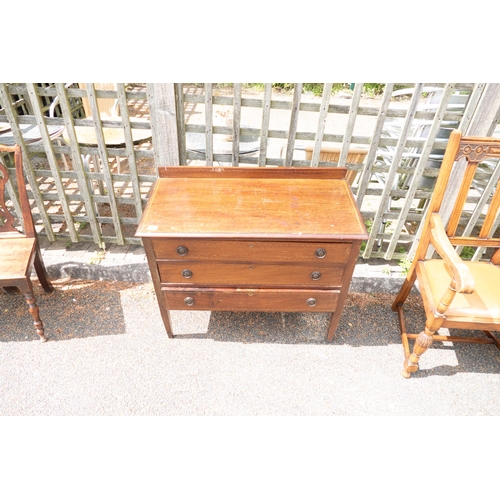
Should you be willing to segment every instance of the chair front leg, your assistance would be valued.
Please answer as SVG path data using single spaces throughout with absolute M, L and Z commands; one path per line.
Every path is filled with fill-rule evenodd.
M 456 294 L 456 283 L 453 278 L 448 288 L 438 304 L 435 311 L 427 317 L 425 328 L 418 336 L 413 347 L 413 350 L 409 357 L 405 359 L 404 366 L 402 373 L 403 377 L 410 378 L 411 372 L 417 371 L 420 357 L 433 343 L 433 336 L 439 329 L 442 325 L 445 319 L 445 313 Z
M 418 364 L 421 356 L 433 343 L 433 336 L 440 327 L 435 328 L 432 330 L 426 326 L 425 328 L 418 336 L 413 347 L 413 350 L 409 357 L 405 359 L 404 363 L 404 367 L 402 373 L 403 377 L 410 378 L 411 372 L 416 372 L 419 368 Z
M 19 287 L 25 298 L 29 308 L 29 311 L 33 319 L 33 321 L 37 334 L 39 335 L 42 342 L 46 342 L 47 340 L 44 331 L 44 326 L 39 314 L 39 308 L 36 302 L 32 286 L 30 281 L 26 281 L 26 283 Z

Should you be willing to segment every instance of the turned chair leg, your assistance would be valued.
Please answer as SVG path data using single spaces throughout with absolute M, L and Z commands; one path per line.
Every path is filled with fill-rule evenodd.
M 405 359 L 404 366 L 402 373 L 403 377 L 410 378 L 412 372 L 416 372 L 418 369 L 418 365 L 421 355 L 432 345 L 433 341 L 433 334 L 436 332 L 432 332 L 425 326 L 425 330 L 420 333 L 417 338 L 413 347 L 413 350 L 409 357 Z
M 44 326 L 42 320 L 40 319 L 39 308 L 36 302 L 31 282 L 27 280 L 20 289 L 24 296 L 28 305 L 30 313 L 33 319 L 33 323 L 35 327 L 37 334 L 39 335 L 42 342 L 46 342 L 47 340 L 44 330 Z
M 33 293 L 24 293 L 24 295 L 29 307 L 29 311 L 32 316 L 34 321 L 34 325 L 37 333 L 39 335 L 42 342 L 46 342 L 47 340 L 44 333 L 44 327 L 39 315 L 39 308 L 36 303 L 36 300 Z
M 436 310 L 428 315 L 427 318 L 425 328 L 418 336 L 415 342 L 412 354 L 404 361 L 404 368 L 402 372 L 403 377 L 408 378 L 410 377 L 410 373 L 418 370 L 418 364 L 420 357 L 433 343 L 433 336 L 443 324 L 445 318 L 444 314 L 451 303 L 456 293 L 456 283 L 454 278 L 447 290 L 437 305 Z

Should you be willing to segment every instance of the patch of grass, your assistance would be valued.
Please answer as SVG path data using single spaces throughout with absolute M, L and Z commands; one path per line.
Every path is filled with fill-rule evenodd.
M 462 259 L 467 260 L 471 260 L 475 252 L 475 248 L 473 247 L 465 246 L 462 250 L 460 256 Z
M 373 96 L 377 96 L 383 94 L 385 88 L 385 84 L 381 83 L 365 83 L 364 86 L 364 90 L 367 95 L 373 97 Z
M 399 260 L 399 265 L 401 269 L 402 274 L 406 277 L 408 273 L 412 263 L 412 260 L 407 257 L 404 258 Z
M 323 93 L 324 83 L 303 83 L 303 92 L 308 92 L 312 93 L 316 96 L 321 96 Z M 285 93 L 293 91 L 295 87 L 295 83 L 272 83 L 272 87 L 276 90 Z M 349 89 L 349 84 L 343 83 L 334 83 L 332 86 L 332 94 Z M 264 83 L 244 83 L 243 85 L 244 87 L 259 91 L 264 91 Z M 225 85 L 227 87 L 232 84 L 215 84 L 219 86 Z
M 103 249 L 99 251 L 95 251 L 93 256 L 89 259 L 88 264 L 100 264 L 104 258 L 105 256 L 106 250 L 106 246 L 105 242 L 102 242 L 99 246 Z

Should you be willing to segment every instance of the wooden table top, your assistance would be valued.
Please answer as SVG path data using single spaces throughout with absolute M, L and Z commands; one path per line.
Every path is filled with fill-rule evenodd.
M 30 124 L 19 124 L 19 131 L 21 132 L 23 139 L 26 144 L 34 143 L 42 140 L 42 136 L 38 125 Z M 5 127 L 6 124 L 1 124 L 4 126 L 0 134 L 0 144 L 8 146 L 14 146 L 17 144 L 12 130 L 9 126 Z M 47 129 L 50 139 L 54 139 L 58 137 L 63 133 L 64 127 L 57 125 L 48 125 Z
M 158 179 L 137 231 L 137 236 L 144 237 L 158 236 L 169 237 L 208 237 L 290 239 L 366 239 L 367 233 L 351 191 L 345 179 L 315 177 L 321 172 L 331 172 L 336 169 L 281 169 L 279 177 L 268 178 L 267 174 L 271 167 L 261 168 L 232 167 L 224 169 L 207 168 L 198 170 L 207 174 L 199 176 L 183 175 L 191 167 L 168 167 L 172 169 L 178 168 L 178 175 Z M 315 178 L 299 178 L 298 173 L 308 170 Z M 250 171 L 250 176 L 245 178 L 245 171 Z
M 126 143 L 125 138 L 124 129 L 121 127 L 102 127 L 105 142 L 108 147 L 124 147 Z M 78 142 L 80 145 L 91 146 L 97 146 L 98 144 L 95 126 L 76 126 L 74 127 Z M 152 136 L 152 131 L 148 129 L 131 128 L 133 143 L 138 144 L 151 140 Z M 66 129 L 63 131 L 63 138 L 69 145 L 70 139 Z M 108 119 L 112 119 L 118 121 L 116 118 L 105 118 Z

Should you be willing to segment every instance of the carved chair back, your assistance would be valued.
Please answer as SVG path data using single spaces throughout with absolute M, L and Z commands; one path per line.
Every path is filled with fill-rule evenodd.
M 451 135 L 431 201 L 420 244 L 416 255 L 415 260 L 421 260 L 425 259 L 430 241 L 429 235 L 433 214 L 439 214 L 444 201 L 453 189 L 449 184 L 454 168 L 459 168 L 459 161 L 463 172 L 460 181 L 453 207 L 447 223 L 445 227 L 448 238 L 451 244 L 458 247 L 486 247 L 489 251 L 489 257 L 494 264 L 500 265 L 500 238 L 493 238 L 500 206 L 500 138 L 463 137 L 459 131 L 453 131 Z M 476 213 L 481 214 L 479 219 L 482 223 L 480 230 L 473 231 L 477 221 L 467 218 L 465 209 L 470 201 L 471 193 L 474 197 L 471 207 L 476 208 Z M 486 182 L 478 181 L 477 176 L 485 178 Z
M 27 237 L 35 237 L 35 231 L 30 208 L 23 171 L 23 165 L 21 149 L 19 146 L 11 147 L 0 145 L 0 152 L 9 153 L 13 153 L 17 184 L 17 188 L 21 210 L 22 224 L 24 228 L 24 234 Z M 6 202 L 6 196 L 7 186 L 10 176 L 7 167 L 0 160 L 0 238 L 4 237 L 21 236 L 23 234 L 15 225 L 16 218 L 12 213 Z

